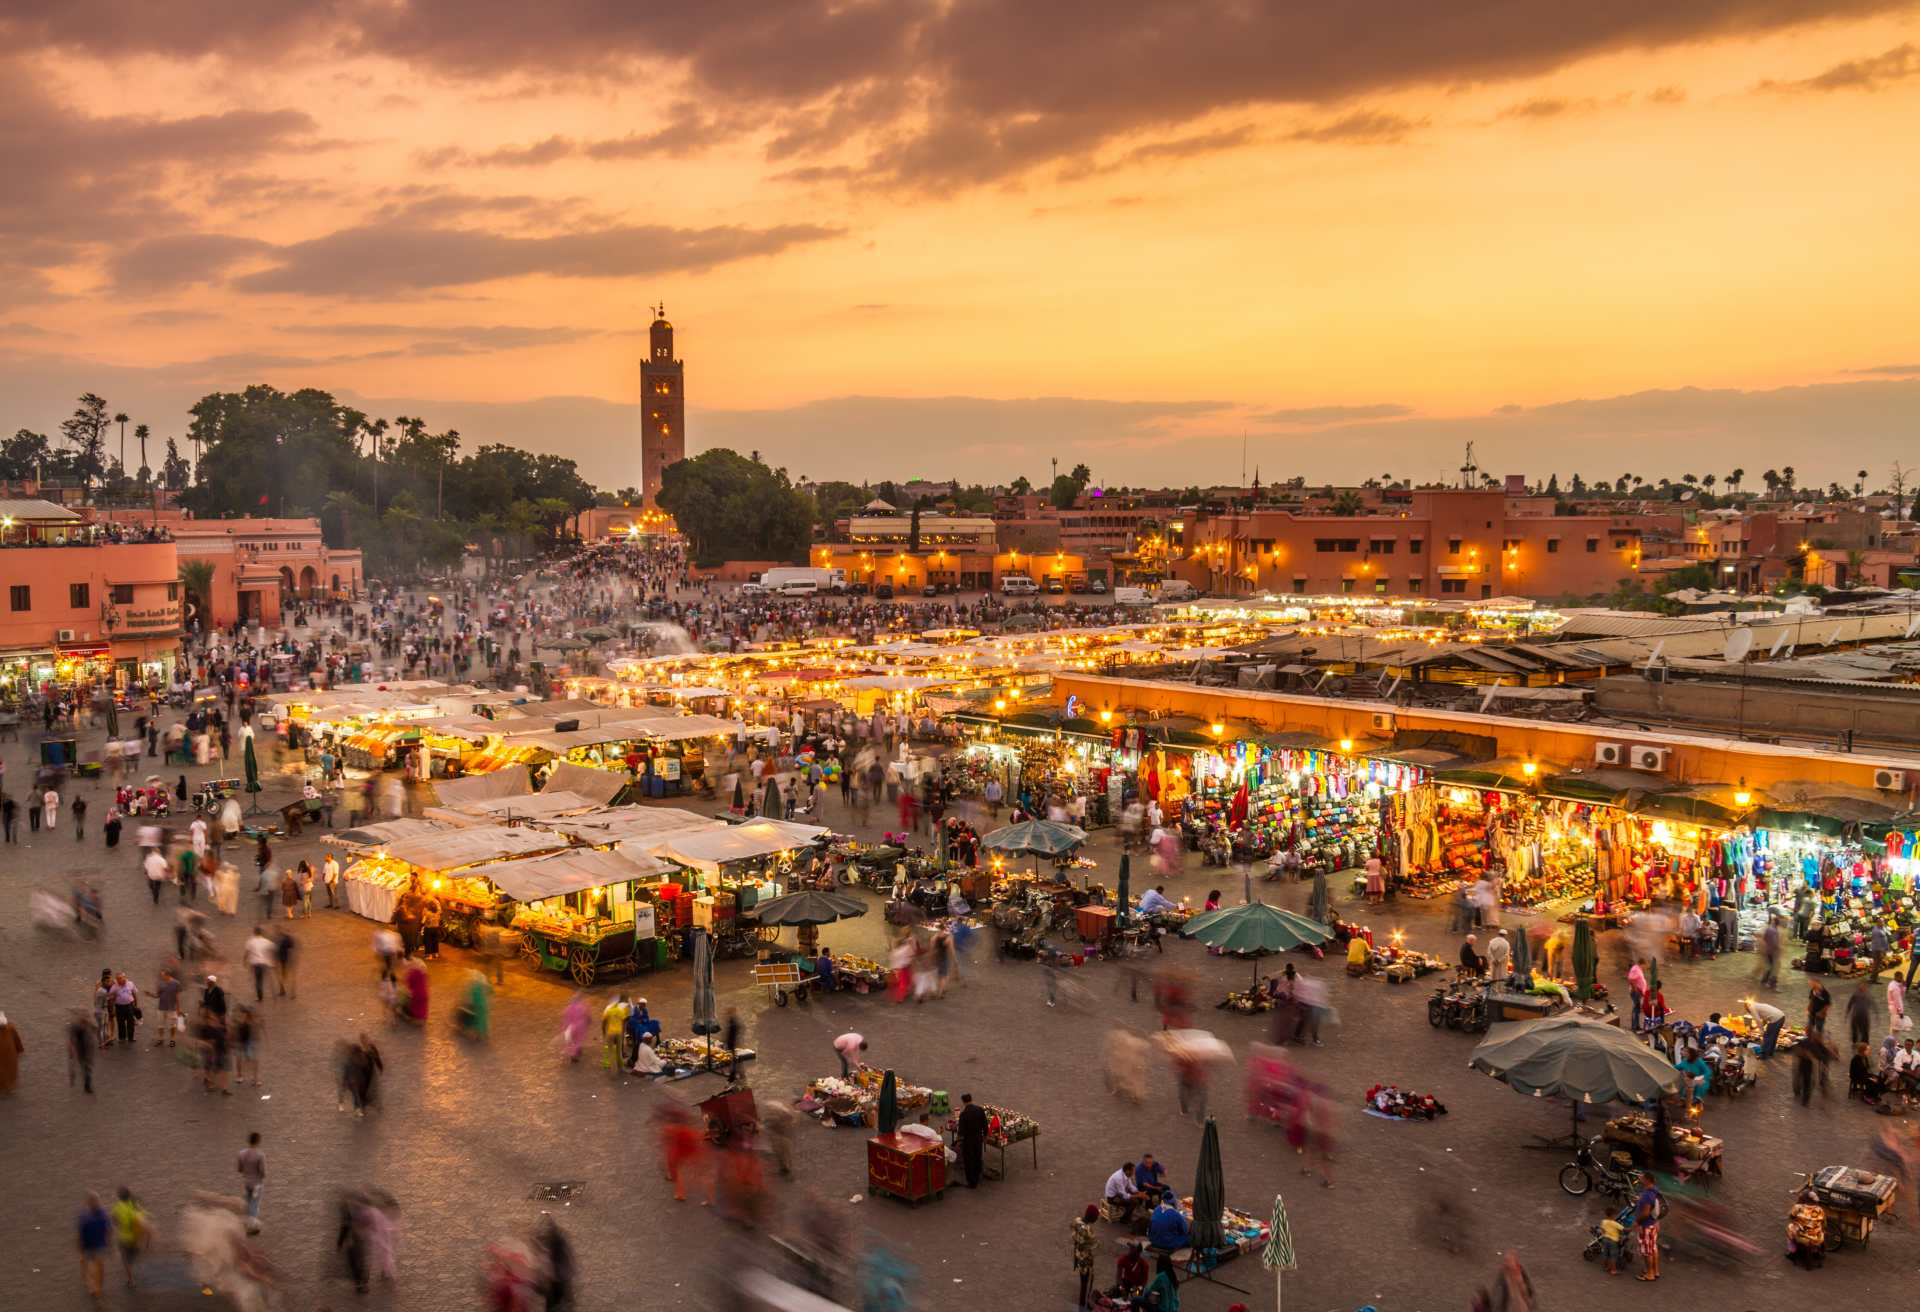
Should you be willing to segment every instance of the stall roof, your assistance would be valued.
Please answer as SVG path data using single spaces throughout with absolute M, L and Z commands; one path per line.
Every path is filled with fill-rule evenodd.
M 523 903 L 613 884 L 655 879 L 672 869 L 664 862 L 650 857 L 625 855 L 618 852 L 578 849 L 541 857 L 493 862 L 470 868 L 465 874 L 486 878 L 510 898 Z
M 576 749 L 640 740 L 652 736 L 649 726 L 660 722 L 655 720 L 641 720 L 628 716 L 617 721 L 609 721 L 597 727 L 580 729 L 562 733 L 546 732 L 530 734 L 519 739 L 516 745 L 535 746 L 559 756 Z
M 560 760 L 555 765 L 543 787 L 543 794 L 565 792 L 581 796 L 600 806 L 610 805 L 627 785 L 628 780 L 622 773 L 594 768 Z
M 723 822 L 677 808 L 651 807 L 621 807 L 604 809 L 584 815 L 542 823 L 543 827 L 592 845 L 618 843 L 632 846 L 628 850 L 649 851 L 669 836 L 696 830 L 723 828 Z
M 712 830 L 694 831 L 676 835 L 655 849 L 656 856 L 712 874 L 723 864 L 769 856 L 805 846 L 831 832 L 823 828 L 778 821 L 761 820 Z
M 567 845 L 564 837 L 542 829 L 494 824 L 461 829 L 449 829 L 385 843 L 385 855 L 422 869 L 443 871 L 559 849 Z
M 599 809 L 603 805 L 597 800 L 574 792 L 549 790 L 541 793 L 497 798 L 465 803 L 457 807 L 437 807 L 428 809 L 427 814 L 432 819 L 447 819 L 457 823 L 469 817 L 478 817 L 490 820 L 526 820 L 549 819 L 581 814 Z
M 432 819 L 407 818 L 370 824 L 328 835 L 328 841 L 354 850 L 378 848 L 395 841 L 441 832 L 451 828 L 448 824 Z
M 746 730 L 743 722 L 702 715 L 676 716 L 645 721 L 644 736 L 655 741 L 679 741 L 703 737 L 732 737 Z
M 525 765 L 514 765 L 496 771 L 449 780 L 438 780 L 433 785 L 437 803 L 444 807 L 459 807 L 503 797 L 527 796 L 533 792 L 530 773 Z

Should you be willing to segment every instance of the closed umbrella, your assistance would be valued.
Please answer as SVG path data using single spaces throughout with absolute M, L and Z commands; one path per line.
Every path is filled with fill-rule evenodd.
M 245 737 L 243 755 L 245 782 L 245 791 L 251 795 L 257 795 L 261 790 L 253 733 L 248 733 Z M 249 812 L 258 810 L 256 798 L 250 796 Z
M 1572 963 L 1576 985 L 1575 994 L 1583 1000 L 1592 996 L 1597 977 L 1597 950 L 1589 923 L 1583 920 L 1576 920 L 1572 948 Z
M 761 809 L 764 816 L 778 819 L 784 816 L 778 785 L 775 779 L 769 777 L 763 796 Z
M 1525 926 L 1518 926 L 1512 937 L 1511 969 L 1524 986 L 1530 983 L 1532 969 L 1531 956 L 1530 936 Z
M 1196 916 L 1179 931 L 1181 935 L 1224 950 L 1254 954 L 1283 951 L 1302 946 L 1316 946 L 1327 942 L 1333 937 L 1327 926 L 1259 901 Z M 1258 983 L 1258 965 L 1256 960 L 1253 979 Z
M 1297 1268 L 1297 1258 L 1289 1221 L 1282 1196 L 1276 1195 L 1270 1226 L 1270 1239 L 1262 1253 L 1263 1266 L 1274 1272 L 1276 1281 L 1276 1312 L 1281 1308 L 1281 1282 L 1284 1272 Z
M 1469 1065 L 1497 1078 L 1515 1090 L 1536 1097 L 1567 1097 L 1573 1105 L 1573 1142 L 1578 1143 L 1579 1105 L 1615 1101 L 1642 1103 L 1679 1091 L 1688 1077 L 1656 1051 L 1615 1026 L 1575 1015 L 1560 1015 L 1532 1021 L 1495 1025 L 1471 1055 Z
M 107 719 L 107 730 L 109 739 L 117 739 L 119 734 L 119 725 L 116 699 L 109 694 L 106 705 Z
M 1329 898 L 1325 872 L 1320 871 L 1315 874 L 1309 900 L 1308 914 L 1311 919 L 1322 924 L 1329 923 Z
M 1120 858 L 1117 878 L 1118 916 L 1118 926 L 1124 930 L 1128 925 L 1130 918 L 1130 853 L 1123 852 Z
M 877 1105 L 877 1128 L 881 1134 L 892 1134 L 900 1122 L 895 1075 L 893 1070 L 889 1069 L 884 1074 Z
M 1225 1201 L 1223 1172 L 1217 1127 L 1213 1118 L 1209 1116 L 1205 1125 L 1196 1171 L 1190 1239 L 1191 1245 L 1197 1252 L 1225 1247 L 1223 1220 Z
M 689 930 L 693 943 L 693 990 L 690 1032 L 696 1035 L 705 1035 L 708 1039 L 708 1069 L 712 1067 L 712 1036 L 718 1029 L 715 1013 L 712 948 L 710 936 L 705 930 Z
M 734 791 L 732 800 L 731 809 L 735 814 L 744 814 L 746 807 L 746 800 L 743 782 L 736 777 Z

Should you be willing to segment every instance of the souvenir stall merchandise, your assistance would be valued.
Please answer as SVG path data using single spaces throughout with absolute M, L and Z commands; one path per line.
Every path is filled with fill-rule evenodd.
M 1794 909 L 1807 899 L 1806 955 L 1793 964 L 1810 972 L 1846 976 L 1869 972 L 1874 967 L 1871 934 L 1876 924 L 1886 931 L 1889 950 L 1879 963 L 1882 969 L 1903 970 L 1920 922 L 1913 905 L 1910 834 L 1889 830 L 1881 851 L 1856 839 L 1832 839 L 1813 831 L 1799 832 L 1778 828 L 1754 830 L 1752 837 L 1756 870 L 1771 874 L 1764 886 L 1779 899 L 1783 920 L 1794 919 Z
M 1447 1108 L 1432 1095 L 1406 1091 L 1390 1084 L 1376 1084 L 1367 1090 L 1363 1097 L 1363 1107 L 1368 1114 L 1387 1119 L 1412 1120 L 1432 1120 L 1447 1113 Z
M 1271 1239 L 1271 1231 L 1267 1222 L 1230 1206 L 1223 1206 L 1222 1217 L 1225 1244 L 1222 1248 L 1203 1251 L 1194 1249 L 1191 1261 L 1194 1271 L 1202 1272 L 1264 1247 Z M 1191 1222 L 1193 1214 L 1193 1200 L 1191 1196 L 1183 1196 L 1177 1201 L 1178 1210 Z
M 743 1047 L 735 1052 L 716 1042 L 710 1046 L 706 1038 L 661 1038 L 656 1040 L 656 1051 L 664 1066 L 677 1073 L 706 1068 L 709 1063 L 716 1069 L 730 1066 L 736 1059 L 741 1062 L 753 1060 L 757 1054 L 752 1049 Z
M 1590 835 L 1590 808 L 1582 804 L 1508 792 L 1484 794 L 1487 838 L 1494 867 L 1501 871 L 1501 899 L 1506 906 L 1525 907 L 1590 896 L 1596 888 L 1595 848 Z
M 1682 1165 L 1683 1176 L 1702 1171 L 1714 1177 L 1722 1173 L 1723 1140 L 1706 1134 L 1695 1126 L 1684 1124 L 1669 1124 L 1668 1129 L 1675 1156 Z M 1639 1113 L 1628 1113 L 1606 1121 L 1602 1136 L 1607 1143 L 1618 1145 L 1632 1153 L 1640 1163 L 1650 1160 L 1655 1124 L 1652 1117 Z
M 879 962 L 855 955 L 842 953 L 833 956 L 833 972 L 836 979 L 844 987 L 850 987 L 856 994 L 885 989 L 892 972 Z
M 1195 790 L 1183 810 L 1182 825 L 1190 846 L 1226 859 L 1255 860 L 1277 851 L 1290 854 L 1289 865 L 1306 874 L 1354 868 L 1383 850 L 1383 824 L 1388 798 L 1414 790 L 1424 777 L 1417 767 L 1317 750 L 1274 748 L 1244 741 L 1194 755 Z
M 472 944 L 474 925 L 489 914 L 501 899 L 487 879 L 458 874 L 426 872 L 390 857 L 375 855 L 356 860 L 342 872 L 342 888 L 349 911 L 386 924 L 393 920 L 400 898 L 409 892 L 438 899 L 443 907 L 442 938 L 462 946 Z
M 989 1119 L 985 1145 L 998 1153 L 998 1173 L 988 1172 L 988 1179 L 1004 1179 L 1006 1175 L 1006 1148 L 1020 1142 L 1030 1142 L 1032 1146 L 1032 1163 L 1037 1170 L 1040 1126 L 1034 1119 L 1021 1113 L 988 1104 L 977 1104 Z M 946 1131 L 951 1143 L 957 1148 L 959 1143 L 957 1112 L 946 1121 Z
M 875 1124 L 879 1096 L 885 1071 L 862 1064 L 854 1068 L 850 1079 L 833 1076 L 821 1077 L 810 1082 L 798 1106 L 830 1126 L 871 1126 Z M 930 1105 L 933 1090 L 908 1083 L 896 1077 L 895 1092 L 898 1107 L 904 1114 Z

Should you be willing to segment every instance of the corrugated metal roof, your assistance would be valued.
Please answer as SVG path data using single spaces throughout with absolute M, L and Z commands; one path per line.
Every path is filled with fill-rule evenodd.
M 30 522 L 56 521 L 61 522 L 74 522 L 82 519 L 78 513 L 51 501 L 30 498 L 26 499 L 0 499 L 0 517 L 9 517 L 17 521 Z

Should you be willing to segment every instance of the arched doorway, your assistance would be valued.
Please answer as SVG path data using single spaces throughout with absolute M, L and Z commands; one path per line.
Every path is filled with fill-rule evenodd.
M 301 571 L 300 580 L 300 594 L 303 598 L 311 599 L 315 596 L 318 586 L 318 573 L 312 566 L 307 566 Z
M 331 590 L 332 594 L 337 595 L 341 587 L 340 576 L 335 572 L 331 577 Z
M 292 568 L 284 565 L 280 570 L 281 590 L 283 597 L 289 597 L 295 594 L 295 577 Z

